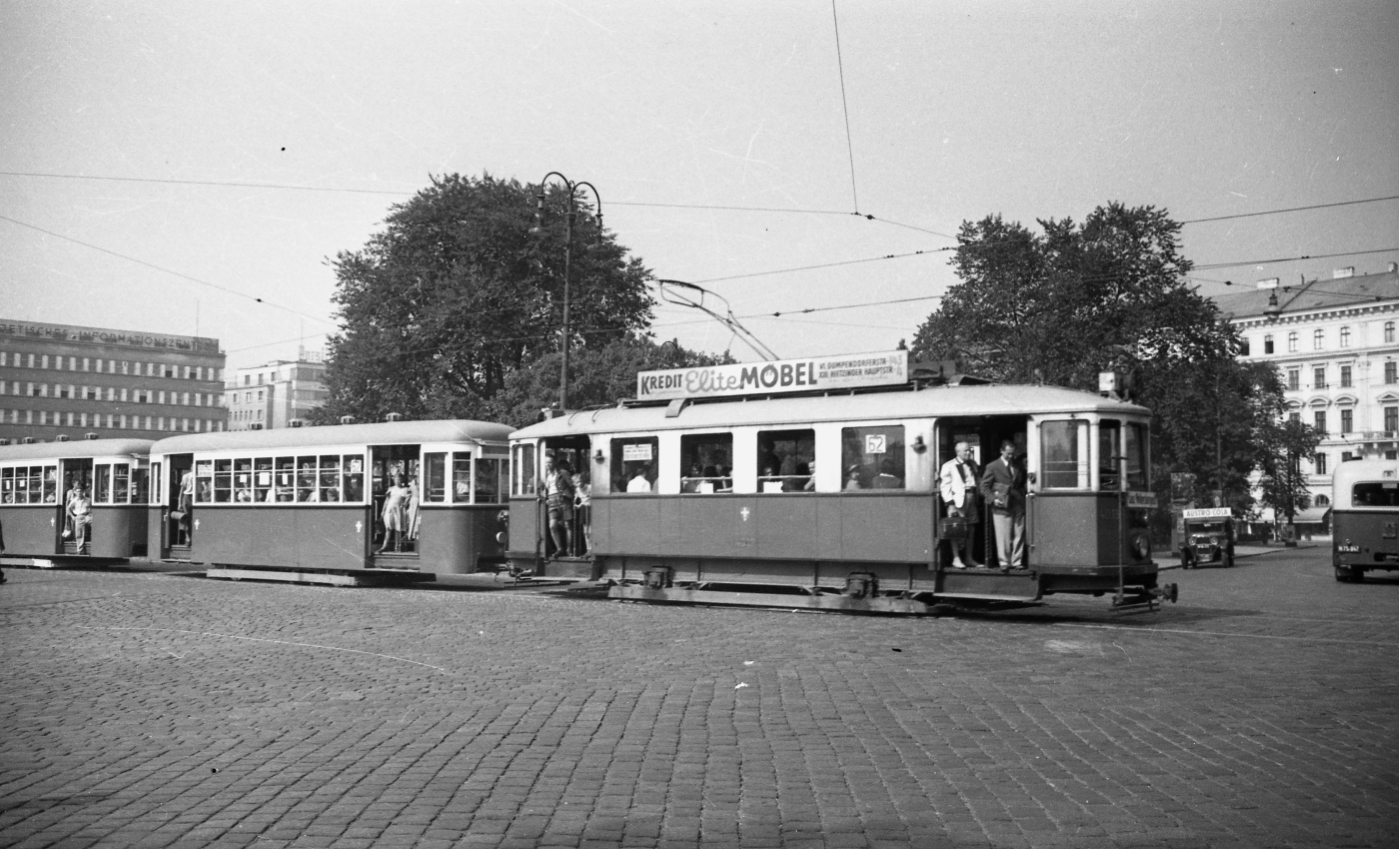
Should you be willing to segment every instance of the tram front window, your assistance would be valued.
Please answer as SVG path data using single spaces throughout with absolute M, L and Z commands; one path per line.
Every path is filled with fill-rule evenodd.
M 1148 491 L 1150 487 L 1148 458 L 1149 452 L 1148 430 L 1147 425 L 1140 423 L 1129 423 L 1126 428 L 1126 462 L 1127 488 L 1132 491 Z
M 500 503 L 504 483 L 508 477 L 508 460 L 503 457 L 478 457 L 476 465 L 475 488 L 475 503 L 486 504 Z
M 1088 443 L 1088 423 L 1080 420 L 1045 421 L 1041 426 L 1041 479 L 1045 489 L 1089 489 Z
M 1100 486 L 1101 491 L 1121 491 L 1121 471 L 1122 465 L 1121 444 L 1121 422 L 1105 420 L 1099 424 L 1098 459 Z

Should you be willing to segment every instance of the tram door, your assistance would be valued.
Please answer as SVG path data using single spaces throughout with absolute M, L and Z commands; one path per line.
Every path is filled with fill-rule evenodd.
M 1015 447 L 1015 459 L 1022 469 L 1026 469 L 1027 438 L 1029 418 L 1025 416 L 997 416 L 962 419 L 944 419 L 939 422 L 938 457 L 938 469 L 956 456 L 956 446 L 965 441 L 971 450 L 971 458 L 977 470 L 978 478 L 984 476 L 987 466 L 999 458 L 1002 443 L 1009 440 Z M 969 553 L 972 560 L 998 568 L 996 535 L 990 506 L 985 499 L 978 496 L 978 515 Z M 1031 538 L 1027 508 L 1024 536 L 1025 558 L 1028 563 Z M 940 515 L 946 515 L 946 505 L 938 498 Z M 945 553 L 944 563 L 951 562 L 950 550 Z
M 58 501 L 59 516 L 56 525 L 59 538 L 58 547 L 54 550 L 59 553 L 80 553 L 74 538 L 76 530 L 71 516 L 68 512 L 68 505 L 73 495 L 75 487 L 81 486 L 90 500 L 96 502 L 91 488 L 93 481 L 93 461 L 89 459 L 61 460 L 62 466 L 61 472 L 62 488 Z M 92 525 L 87 526 L 88 542 L 91 543 Z
M 546 558 L 577 557 L 584 555 L 590 548 L 590 507 L 584 508 L 580 503 L 579 491 L 591 486 L 590 440 L 586 435 L 545 440 L 543 447 L 544 458 L 552 457 L 555 470 L 566 470 L 571 484 L 560 497 L 569 503 L 551 506 L 547 501 L 540 504 L 538 551 Z M 546 495 L 553 482 L 541 480 Z M 544 477 L 544 461 L 540 462 L 540 476 Z
M 164 502 L 169 507 L 161 513 L 164 517 L 161 541 L 164 557 L 175 559 L 190 559 L 194 532 L 194 502 L 195 482 L 193 454 L 170 455 L 167 459 L 170 472 L 165 484 L 168 488 Z M 158 479 L 152 486 L 160 486 Z
M 419 445 L 393 445 L 371 447 L 372 494 L 368 527 L 372 528 L 369 541 L 371 556 L 384 558 L 403 557 L 416 558 L 418 553 L 420 502 L 422 482 Z

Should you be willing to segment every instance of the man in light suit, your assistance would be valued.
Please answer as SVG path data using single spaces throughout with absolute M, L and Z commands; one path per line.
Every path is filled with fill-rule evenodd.
M 968 527 L 968 536 L 960 540 L 948 540 L 953 550 L 953 568 L 979 567 L 983 565 L 974 560 L 969 545 L 974 536 L 974 529 L 979 520 L 977 483 L 978 471 L 971 457 L 970 444 L 964 441 L 955 445 L 955 457 L 943 465 L 940 472 L 940 484 L 942 500 L 948 505 L 948 516 L 964 516 Z
M 1024 569 L 1024 539 L 1027 481 L 1025 469 L 1015 458 L 1015 444 L 1006 439 L 1001 445 L 1001 456 L 987 466 L 982 476 L 980 486 L 982 495 L 991 510 L 1001 572 L 1008 572 L 1012 569 Z

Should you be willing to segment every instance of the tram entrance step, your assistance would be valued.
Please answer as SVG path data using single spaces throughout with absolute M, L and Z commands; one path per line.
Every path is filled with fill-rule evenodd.
M 1032 572 L 1019 572 L 1003 573 L 991 570 L 979 571 L 949 570 L 941 573 L 935 597 L 953 599 L 982 599 L 1002 601 L 1021 601 L 1028 602 L 1040 600 L 1041 592 L 1038 576 Z

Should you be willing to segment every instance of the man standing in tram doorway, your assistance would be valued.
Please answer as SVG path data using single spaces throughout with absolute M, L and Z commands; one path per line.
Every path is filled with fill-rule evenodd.
M 978 491 L 978 471 L 971 455 L 971 448 L 968 442 L 962 441 L 955 444 L 955 457 L 944 464 L 940 471 L 940 483 L 941 495 L 947 506 L 949 516 L 960 516 L 965 519 L 966 535 L 962 538 L 949 540 L 952 550 L 954 568 L 979 568 L 982 564 L 975 561 L 973 541 L 975 537 L 973 530 L 980 520 L 977 507 Z
M 981 480 L 980 490 L 991 510 L 1000 568 L 1003 573 L 1026 568 L 1024 562 L 1024 538 L 1026 495 L 1026 474 L 1023 466 L 1015 459 L 1016 449 L 1014 442 L 1005 439 L 1001 444 L 1000 457 L 987 466 Z

